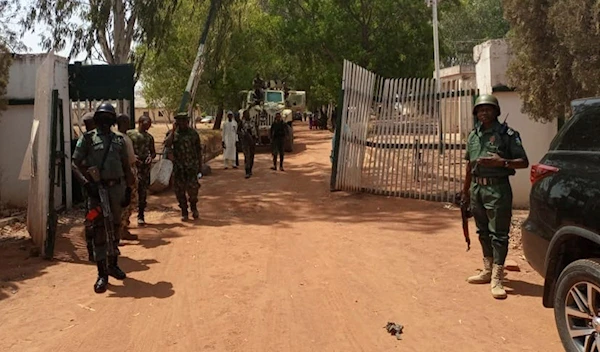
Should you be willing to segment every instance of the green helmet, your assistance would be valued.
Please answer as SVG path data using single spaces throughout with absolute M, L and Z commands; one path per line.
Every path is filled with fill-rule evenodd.
M 477 98 L 473 107 L 473 114 L 475 117 L 476 113 L 477 107 L 481 105 L 491 105 L 495 107 L 497 111 L 497 115 L 495 116 L 500 116 L 501 112 L 500 107 L 498 101 L 496 97 L 492 95 L 491 95 L 486 94 L 482 95 Z

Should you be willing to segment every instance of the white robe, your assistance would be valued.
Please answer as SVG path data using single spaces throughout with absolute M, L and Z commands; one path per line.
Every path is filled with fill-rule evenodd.
M 238 140 L 238 136 L 237 132 L 238 126 L 237 122 L 235 120 L 229 121 L 227 118 L 222 125 L 222 139 L 225 144 L 224 159 L 229 160 L 235 160 L 236 144 Z

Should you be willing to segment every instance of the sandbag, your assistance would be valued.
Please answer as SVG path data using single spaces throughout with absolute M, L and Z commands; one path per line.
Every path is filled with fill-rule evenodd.
M 161 158 L 151 169 L 149 191 L 153 193 L 157 193 L 162 191 L 168 188 L 170 184 L 170 181 L 173 170 L 173 165 L 172 161 L 165 158 Z

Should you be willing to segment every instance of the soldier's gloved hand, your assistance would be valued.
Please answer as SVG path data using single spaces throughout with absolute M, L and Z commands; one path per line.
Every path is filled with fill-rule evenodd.
M 131 187 L 127 187 L 125 191 L 124 197 L 122 201 L 121 200 L 121 205 L 122 207 L 126 207 L 130 205 L 131 201 L 132 190 Z
M 85 189 L 89 197 L 98 198 L 99 198 L 99 192 L 98 188 L 96 184 L 92 182 L 87 182 L 84 186 Z

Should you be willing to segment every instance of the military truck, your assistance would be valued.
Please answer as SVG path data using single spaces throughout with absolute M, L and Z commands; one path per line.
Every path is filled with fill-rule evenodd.
M 270 138 L 270 128 L 275 119 L 275 113 L 280 112 L 283 120 L 288 126 L 288 137 L 285 142 L 284 146 L 285 152 L 292 152 L 294 140 L 293 125 L 293 113 L 303 113 L 306 105 L 306 93 L 303 91 L 288 91 L 288 98 L 285 99 L 286 92 L 281 89 L 265 89 L 260 92 L 262 96 L 258 97 L 255 91 L 243 91 L 240 93 L 242 97 L 242 107 L 239 111 L 240 116 L 243 116 L 244 112 L 248 112 L 252 121 L 256 124 L 258 135 L 258 141 L 259 145 L 267 145 L 271 143 Z

